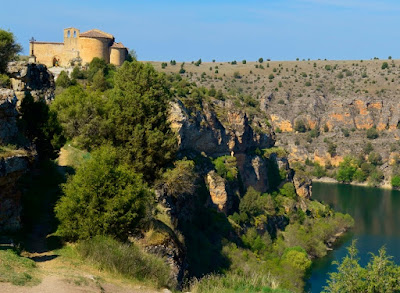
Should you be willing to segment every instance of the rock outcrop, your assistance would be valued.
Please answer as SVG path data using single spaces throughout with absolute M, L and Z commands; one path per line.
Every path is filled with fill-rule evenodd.
M 21 102 L 27 92 L 31 94 L 35 100 L 42 99 L 42 98 L 49 102 L 53 100 L 55 95 L 54 94 L 55 86 L 54 79 L 52 73 L 48 70 L 46 66 L 42 64 L 38 64 L 23 62 L 9 62 L 7 70 L 11 78 L 12 87 L 19 102 Z
M 26 155 L 17 155 L 4 158 L 0 158 L 0 232 L 14 232 L 20 229 L 21 222 L 20 220 L 20 216 L 22 208 L 21 203 L 21 194 L 17 187 L 16 183 L 20 177 L 22 175 L 28 170 L 29 162 L 29 157 Z
M 21 208 L 21 194 L 17 187 L 17 181 L 24 173 L 28 171 L 35 159 L 36 155 L 34 148 L 26 138 L 20 133 L 17 125 L 18 115 L 18 107 L 28 93 L 36 100 L 44 100 L 48 102 L 54 99 L 54 80 L 52 75 L 43 64 L 29 64 L 26 62 L 10 62 L 7 69 L 10 77 L 11 77 L 12 89 L 0 88 L 0 231 L 15 231 L 19 229 L 21 224 L 20 218 Z

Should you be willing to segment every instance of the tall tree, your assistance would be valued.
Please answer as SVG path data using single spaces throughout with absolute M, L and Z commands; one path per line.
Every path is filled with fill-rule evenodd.
M 6 71 L 7 63 L 13 59 L 17 53 L 19 53 L 22 49 L 21 45 L 17 43 L 14 36 L 11 32 L 0 29 L 0 73 L 4 73 Z

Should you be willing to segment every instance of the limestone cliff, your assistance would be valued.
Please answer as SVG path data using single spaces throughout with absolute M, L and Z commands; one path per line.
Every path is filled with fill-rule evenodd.
M 38 64 L 29 64 L 25 62 L 10 62 L 7 69 L 10 77 L 11 77 L 12 89 L 0 88 L 0 231 L 15 231 L 19 229 L 21 224 L 20 220 L 21 208 L 21 194 L 17 187 L 17 182 L 22 175 L 29 170 L 36 158 L 36 153 L 35 148 L 19 131 L 17 123 L 19 118 L 18 107 L 28 92 L 37 100 L 42 99 L 48 102 L 54 98 L 54 80 L 52 75 L 45 66 Z
M 26 93 L 29 92 L 34 98 L 36 101 L 40 98 L 44 98 L 48 102 L 54 99 L 54 93 L 55 87 L 54 78 L 52 74 L 45 65 L 41 64 L 32 64 L 25 62 L 9 62 L 7 70 L 11 78 L 12 87 L 19 102 L 23 99 Z

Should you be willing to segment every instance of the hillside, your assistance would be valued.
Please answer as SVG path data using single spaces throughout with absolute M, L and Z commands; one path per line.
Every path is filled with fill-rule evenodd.
M 282 61 L 246 62 L 238 61 L 236 65 L 231 62 L 185 63 L 183 67 L 185 71 L 182 75 L 198 85 L 216 89 L 215 99 L 218 103 L 218 90 L 222 91 L 226 97 L 246 109 L 251 118 L 266 118 L 276 134 L 276 145 L 284 147 L 289 153 L 289 160 L 294 167 L 316 177 L 330 176 L 336 179 L 339 165 L 347 155 L 352 157 L 352 164 L 361 170 L 361 165 L 364 161 L 373 167 L 364 165 L 363 174 L 357 177 L 339 181 L 357 181 L 365 184 L 390 186 L 391 178 L 397 176 L 399 172 L 396 167 L 400 150 L 398 125 L 400 120 L 400 107 L 398 103 L 400 77 L 400 60 L 368 60 L 338 61 L 312 60 L 310 61 Z M 169 73 L 178 73 L 181 69 L 182 63 L 163 65 L 159 62 L 151 62 L 158 70 Z M 372 151 L 372 158 L 368 158 Z

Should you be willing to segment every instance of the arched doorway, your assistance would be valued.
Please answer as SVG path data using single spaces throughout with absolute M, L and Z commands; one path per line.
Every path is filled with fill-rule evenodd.
M 60 58 L 58 56 L 54 56 L 53 59 L 53 66 L 57 67 L 60 66 Z

